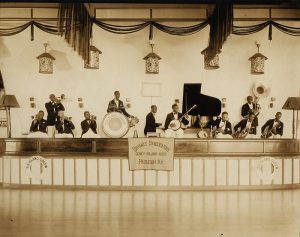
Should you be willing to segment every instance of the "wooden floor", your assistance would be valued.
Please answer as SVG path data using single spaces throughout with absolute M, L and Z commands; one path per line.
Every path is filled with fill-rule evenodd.
M 158 237 L 162 236 L 183 237 L 197 236 L 206 237 L 217 237 L 221 234 L 230 237 L 300 237 L 300 190 L 272 191 L 250 191 L 198 192 L 104 192 L 88 191 L 12 190 L 0 189 L 0 237 L 19 237 L 76 236 L 99 236 L 103 237 L 118 236 Z

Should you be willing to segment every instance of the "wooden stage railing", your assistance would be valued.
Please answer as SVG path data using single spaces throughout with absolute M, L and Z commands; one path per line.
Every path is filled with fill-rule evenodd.
M 0 185 L 7 188 L 57 188 L 115 190 L 218 190 L 296 188 L 300 187 L 300 140 L 285 139 L 273 140 L 259 140 L 255 139 L 239 140 L 230 139 L 226 140 L 175 139 L 174 171 L 160 171 L 146 170 L 130 171 L 128 165 L 128 144 L 127 139 L 0 139 Z

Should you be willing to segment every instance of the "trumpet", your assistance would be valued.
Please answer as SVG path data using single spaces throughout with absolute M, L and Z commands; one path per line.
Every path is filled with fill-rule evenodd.
M 97 118 L 97 116 L 91 114 L 90 117 L 91 120 L 96 120 Z

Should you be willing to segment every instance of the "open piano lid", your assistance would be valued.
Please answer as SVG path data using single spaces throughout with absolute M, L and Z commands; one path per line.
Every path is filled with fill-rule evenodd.
M 188 114 L 192 115 L 211 116 L 219 116 L 221 112 L 221 101 L 217 98 L 214 97 L 201 94 L 201 83 L 186 83 L 184 84 L 183 95 L 183 100 L 182 109 L 183 113 L 184 113 L 195 104 L 197 105 L 197 108 L 189 112 L 191 113 Z

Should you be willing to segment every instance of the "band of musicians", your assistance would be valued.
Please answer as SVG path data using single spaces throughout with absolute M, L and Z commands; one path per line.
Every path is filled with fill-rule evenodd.
M 156 116 L 158 109 L 157 105 L 150 105 L 150 112 L 146 115 L 145 120 L 144 135 L 148 137 L 184 138 L 185 131 L 190 128 L 196 129 L 197 137 L 201 139 L 208 139 L 219 138 L 223 139 L 232 138 L 238 139 L 249 138 L 256 138 L 260 134 L 261 139 L 282 138 L 284 125 L 281 120 L 282 113 L 278 112 L 271 118 L 266 121 L 259 121 L 259 114 L 262 113 L 259 104 L 255 102 L 252 96 L 247 96 L 247 102 L 241 106 L 241 121 L 229 121 L 229 116 L 228 112 L 224 111 L 218 116 L 211 117 L 198 115 L 192 116 L 188 113 L 198 106 L 206 106 L 204 105 L 195 105 L 190 108 L 185 113 L 181 113 L 178 103 L 171 105 L 164 122 L 157 121 Z M 97 117 L 91 114 L 90 111 L 84 111 L 83 115 L 83 119 L 79 125 L 72 123 L 72 117 L 65 116 L 65 108 L 61 101 L 52 93 L 49 97 L 49 102 L 45 103 L 46 117 L 43 110 L 38 111 L 30 126 L 28 137 L 33 138 L 74 138 L 74 130 L 77 126 L 81 129 L 80 138 L 99 138 L 103 137 L 98 133 Z M 107 118 L 111 119 L 104 124 L 105 117 L 104 116 L 102 127 L 106 124 L 106 126 L 111 126 L 111 130 L 117 132 L 125 124 L 119 121 L 128 122 L 128 129 L 118 137 L 123 137 L 131 127 L 135 127 L 139 122 L 138 118 L 128 113 L 124 104 L 120 97 L 120 92 L 115 90 L 113 99 L 108 102 L 107 113 L 114 116 Z M 259 132 L 257 129 L 259 122 L 264 123 Z M 114 137 L 109 134 L 105 133 L 110 137 Z

